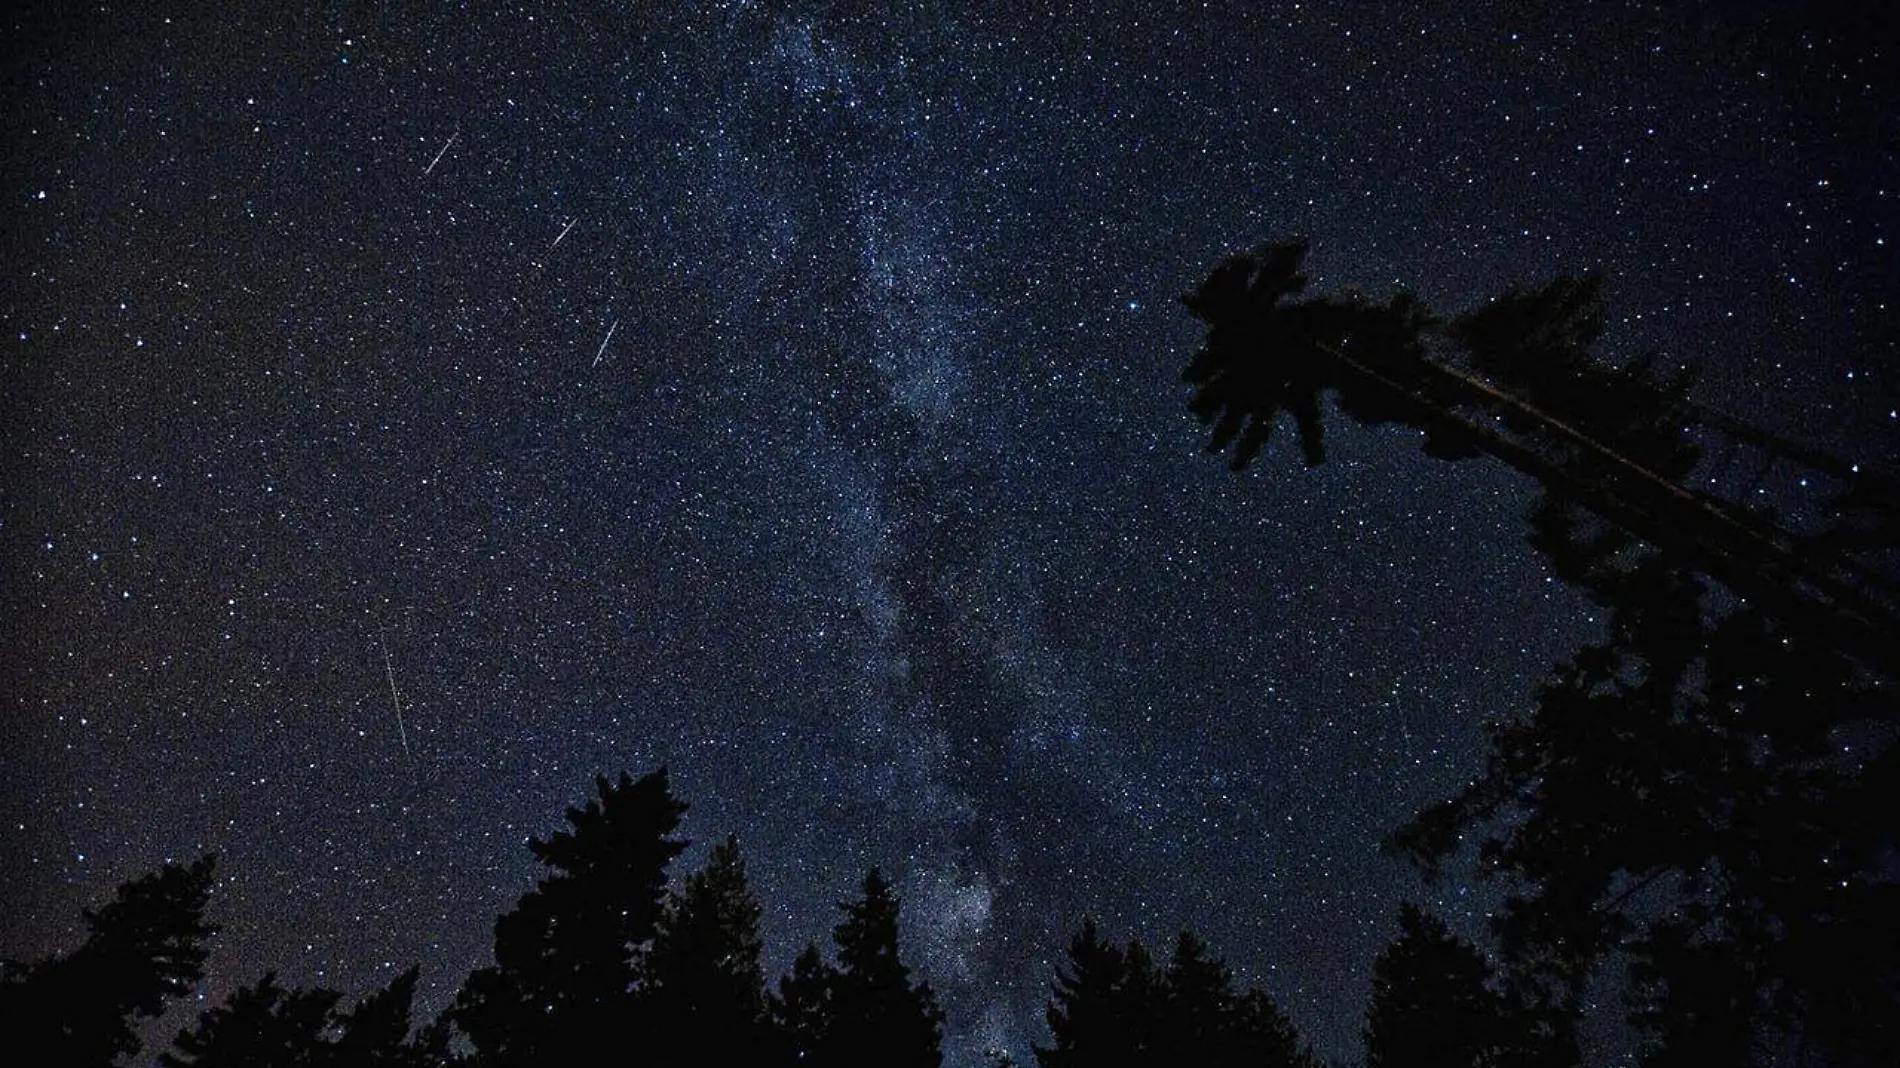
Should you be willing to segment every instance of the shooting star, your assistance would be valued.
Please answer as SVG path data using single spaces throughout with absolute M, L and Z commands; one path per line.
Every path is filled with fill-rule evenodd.
M 550 246 L 549 251 L 551 252 L 567 235 L 579 221 L 577 216 L 566 225 Z
M 406 726 L 402 715 L 400 701 L 393 673 L 393 667 L 386 643 L 379 634 L 378 642 L 384 663 L 386 676 L 391 694 L 394 715 L 399 732 L 399 738 L 413 781 L 417 779 L 416 767 L 406 734 Z
M 598 365 L 618 325 L 617 318 L 611 325 L 596 354 L 590 367 Z
M 424 171 L 425 176 L 429 175 L 459 136 L 459 126 L 452 132 L 451 136 Z

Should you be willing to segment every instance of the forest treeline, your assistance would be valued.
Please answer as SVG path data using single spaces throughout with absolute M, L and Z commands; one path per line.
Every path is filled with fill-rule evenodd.
M 768 987 L 761 963 L 760 914 L 736 839 L 715 845 L 701 868 L 670 889 L 666 870 L 687 844 L 673 835 L 685 810 L 661 769 L 639 778 L 597 779 L 595 797 L 566 813 L 566 827 L 528 845 L 549 872 L 495 924 L 494 963 L 469 975 L 451 1005 L 423 1026 L 412 1015 L 419 971 L 412 967 L 383 988 L 349 1003 L 335 989 L 287 987 L 267 972 L 206 1011 L 155 1057 L 164 1068 L 510 1068 L 588 1063 L 609 1052 L 641 1065 L 939 1066 L 943 1015 L 928 984 L 914 979 L 900 949 L 900 900 L 877 869 L 866 874 L 858 898 L 841 905 L 830 957 L 808 945 L 776 984 Z M 0 1015 L 21 1064 L 106 1067 L 139 1052 L 138 1025 L 198 988 L 216 929 L 205 915 L 216 877 L 213 857 L 172 865 L 121 886 L 114 900 L 84 914 L 88 935 L 79 948 L 35 963 L 7 962 L 0 976 Z M 1319 1063 L 1271 996 L 1238 988 L 1228 967 L 1187 931 L 1159 961 L 1138 940 L 1117 946 L 1085 921 L 1054 980 L 1046 1009 L 1051 1039 L 1033 1053 L 1043 1068 L 1188 1065 L 1318 1068 Z M 1400 936 L 1379 960 L 1367 1028 L 1369 1064 L 1387 1066 L 1441 1064 L 1445 1055 L 1537 1050 L 1537 1022 L 1500 999 L 1484 956 L 1424 913 L 1406 905 Z
M 1363 1032 L 1367 1067 L 1525 1068 L 1581 1064 L 1581 1023 L 1591 991 L 1617 991 L 1644 1068 L 1900 1064 L 1900 704 L 1900 490 L 1890 478 L 1693 402 L 1691 376 L 1648 356 L 1614 363 L 1593 352 L 1604 325 L 1599 281 L 1584 276 L 1506 292 L 1465 315 L 1442 316 L 1413 297 L 1304 296 L 1303 243 L 1285 242 L 1226 260 L 1185 301 L 1207 333 L 1184 373 L 1191 412 L 1212 428 L 1208 448 L 1249 469 L 1286 415 L 1308 466 L 1325 462 L 1328 408 L 1358 423 L 1408 426 L 1432 458 L 1498 461 L 1536 480 L 1527 540 L 1555 575 L 1606 611 L 1606 636 L 1551 667 L 1524 714 L 1497 716 L 1485 766 L 1466 788 L 1393 831 L 1387 846 L 1431 877 L 1462 854 L 1507 891 L 1481 949 L 1414 905 L 1400 908 L 1397 935 L 1375 961 Z M 423 1027 L 412 1021 L 415 970 L 347 1006 L 336 991 L 288 989 L 266 974 L 208 1011 L 157 1057 L 168 1068 L 256 1065 L 508 1068 L 575 1063 L 609 1049 L 654 1064 L 938 1065 L 944 1019 L 932 992 L 902 961 L 897 895 L 875 869 L 842 910 L 829 956 L 809 946 L 774 985 L 763 976 L 756 901 L 733 839 L 669 890 L 682 806 L 660 772 L 608 781 L 532 852 L 549 871 L 495 926 L 494 964 L 470 975 L 448 1009 Z M 1239 989 L 1227 967 L 1188 932 L 1159 961 L 1138 941 L 1119 945 L 1085 922 L 1050 982 L 1040 1067 L 1316 1064 L 1288 1018 L 1264 991 Z M 87 941 L 67 954 L 0 969 L 0 1025 L 48 1065 L 106 1065 L 137 1052 L 137 1027 L 203 980 L 214 864 L 207 859 L 128 882 L 113 901 L 86 914 Z M 1800 523 L 1772 513 L 1756 492 L 1774 467 L 1797 467 L 1829 491 Z

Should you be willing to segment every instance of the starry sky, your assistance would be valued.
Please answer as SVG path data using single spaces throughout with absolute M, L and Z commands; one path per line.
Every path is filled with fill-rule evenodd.
M 1370 965 L 1410 897 L 1473 929 L 1493 891 L 1460 875 L 1429 888 L 1377 848 L 1386 830 L 1479 770 L 1485 720 L 1523 712 L 1533 680 L 1600 626 L 1521 543 L 1530 486 L 1504 470 L 1426 460 L 1409 433 L 1335 425 L 1329 464 L 1302 471 L 1285 432 L 1245 476 L 1204 454 L 1178 377 L 1200 334 L 1177 299 L 1227 253 L 1306 233 L 1315 287 L 1409 288 L 1447 310 L 1566 270 L 1602 270 L 1612 308 L 1606 355 L 1658 349 L 1700 371 L 1699 401 L 1891 471 L 1900 433 L 1900 54 L 1880 5 L 1775 3 L 717 4 L 565 5 L 14 5 L 0 33 L 0 898 L 0 953 L 32 957 L 77 941 L 79 908 L 168 858 L 222 855 L 210 997 L 263 972 L 363 992 L 419 960 L 431 1011 L 488 955 L 492 922 L 537 876 L 524 839 L 549 832 L 597 774 L 669 766 L 695 841 L 742 837 L 776 975 L 878 864 L 905 895 L 907 955 L 948 1008 L 947 1063 L 1041 1040 L 1040 1007 L 1067 936 L 1091 913 L 1110 937 L 1164 941 L 1186 924 L 1279 1000 L 1323 1054 L 1355 1058 Z M 1762 488 L 1797 509 L 1809 487 L 1774 471 Z

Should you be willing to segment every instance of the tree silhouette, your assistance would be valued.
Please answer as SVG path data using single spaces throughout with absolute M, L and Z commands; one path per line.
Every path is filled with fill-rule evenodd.
M 411 967 L 384 989 L 365 998 L 351 1011 L 338 1011 L 340 993 L 326 989 L 295 990 L 278 986 L 274 973 L 267 973 L 256 983 L 236 990 L 225 1003 L 202 1013 L 196 1027 L 179 1032 L 172 1049 L 158 1055 L 163 1068 L 422 1068 L 444 1062 L 447 1052 L 436 1035 L 410 1040 L 410 1014 L 419 969 Z
M 334 1018 L 340 1033 L 335 1044 L 334 1062 L 341 1068 L 435 1068 L 450 1062 L 448 1032 L 443 1026 L 431 1026 L 412 1036 L 412 1010 L 420 969 L 413 965 L 384 988 L 362 999 L 353 1009 Z
M 277 984 L 273 973 L 266 973 L 257 983 L 237 989 L 225 1003 L 203 1012 L 195 1028 L 181 1032 L 174 1041 L 174 1050 L 161 1053 L 158 1062 L 166 1068 L 309 1068 L 326 1063 L 324 1034 L 340 995 L 331 989 L 287 990 Z
M 658 925 L 646 967 L 643 994 L 647 1018 L 671 1032 L 693 1036 L 692 1046 L 662 1052 L 661 1063 L 759 1064 L 775 1057 L 777 1048 L 767 1016 L 759 930 L 760 907 L 750 889 L 736 836 L 712 849 L 704 869 L 689 876 L 682 890 L 669 898 Z
M 1033 1051 L 1042 1068 L 1097 1068 L 1148 1063 L 1154 1049 L 1156 981 L 1148 954 L 1138 941 L 1125 951 L 1101 939 L 1094 921 L 1088 918 L 1069 946 L 1067 967 L 1058 971 L 1045 1014 L 1054 1045 Z
M 1868 586 L 1894 587 L 1854 560 L 1814 549 L 1843 544 L 1838 534 L 1799 537 L 1756 515 L 1686 488 L 1678 482 L 1699 456 L 1683 429 L 1700 424 L 1788 457 L 1818 456 L 1763 432 L 1739 433 L 1740 424 L 1688 402 L 1688 377 L 1662 375 L 1653 359 L 1612 366 L 1588 356 L 1604 322 L 1596 279 L 1563 278 L 1535 291 L 1512 290 L 1472 314 L 1446 321 L 1404 293 L 1380 305 L 1357 295 L 1289 300 L 1306 285 L 1298 270 L 1307 245 L 1295 240 L 1225 260 L 1183 303 L 1208 326 L 1205 339 L 1182 374 L 1193 388 L 1189 410 L 1212 427 L 1208 450 L 1233 449 L 1232 466 L 1241 470 L 1259 454 L 1282 410 L 1292 414 L 1308 465 L 1324 460 L 1323 395 L 1331 394 L 1342 413 L 1363 424 L 1398 422 L 1423 431 L 1425 452 L 1447 459 L 1489 454 L 1540 481 L 1547 498 L 1534 533 L 1541 551 L 1570 555 L 1553 561 L 1570 581 L 1564 565 L 1607 561 L 1635 540 L 1647 543 L 1891 674 L 1900 671 L 1900 614 Z M 1891 482 L 1832 460 L 1827 469 L 1847 472 L 1849 485 L 1838 501 L 1875 518 L 1875 529 L 1859 531 L 1856 544 L 1892 547 L 1900 537 Z M 1577 509 L 1611 525 L 1600 542 L 1574 529 Z M 1435 339 L 1452 351 L 1436 358 L 1427 342 Z
M 167 863 L 160 870 L 120 885 L 112 903 L 83 913 L 88 935 L 84 944 L 69 955 L 25 965 L 7 960 L 0 968 L 0 1023 L 21 1049 L 32 1050 L 52 1064 L 103 1067 L 139 1049 L 134 1020 L 162 1015 L 169 999 L 183 996 L 203 975 L 207 941 L 217 929 L 202 919 L 215 874 L 215 858 L 206 856 L 187 866 Z
M 617 783 L 597 778 L 598 799 L 565 812 L 570 828 L 528 843 L 535 857 L 554 870 L 496 922 L 495 965 L 472 973 L 451 1010 L 451 1018 L 473 1045 L 481 1064 L 516 1066 L 576 1059 L 588 1050 L 628 1048 L 639 1030 L 635 985 L 661 912 L 667 866 L 686 846 L 672 837 L 686 808 L 670 794 L 664 767 L 635 781 L 623 773 Z
M 1232 467 L 1242 469 L 1260 453 L 1282 410 L 1293 418 L 1305 462 L 1312 467 L 1325 459 L 1321 393 L 1332 389 L 1358 417 L 1371 421 L 1424 417 L 1424 408 L 1407 398 L 1403 389 L 1385 386 L 1369 375 L 1356 375 L 1334 355 L 1349 348 L 1406 385 L 1418 386 L 1418 335 L 1425 323 L 1422 307 L 1405 295 L 1383 306 L 1348 298 L 1289 299 L 1304 290 L 1307 280 L 1298 269 L 1308 247 L 1299 241 L 1263 247 L 1252 257 L 1234 257 L 1220 265 L 1184 303 L 1209 326 L 1206 342 L 1185 371 L 1184 379 L 1196 387 L 1189 410 L 1213 428 L 1208 450 L 1216 453 L 1233 446 Z
M 1441 920 L 1408 903 L 1400 909 L 1401 934 L 1376 959 L 1364 1034 L 1367 1068 L 1500 1068 L 1504 1066 L 1569 1065 L 1578 1061 L 1574 1039 L 1562 1019 L 1544 1020 L 1496 988 L 1492 966 L 1473 944 L 1450 934 Z
M 1656 1062 L 1721 1063 L 1717 1050 L 1731 1049 L 1738 1064 L 1773 1044 L 1775 1032 L 1793 1032 L 1841 1057 L 1900 1058 L 1896 1032 L 1896 888 L 1893 864 L 1895 793 L 1891 693 L 1833 649 L 1748 607 L 1704 622 L 1700 589 L 1680 573 L 1656 567 L 1616 602 L 1612 639 L 1573 656 L 1540 688 L 1529 720 L 1495 727 L 1487 770 L 1466 791 L 1427 810 L 1393 837 L 1394 846 L 1432 865 L 1451 852 L 1462 829 L 1487 826 L 1478 854 L 1484 868 L 1520 879 L 1528 891 L 1510 896 L 1496 921 L 1501 947 L 1521 977 L 1553 1004 L 1572 997 L 1605 953 L 1628 951 L 1634 979 L 1633 1018 L 1657 1039 Z
M 1293 1068 L 1311 1063 L 1291 1023 L 1267 995 L 1255 989 L 1242 996 L 1235 991 L 1231 972 L 1222 961 L 1208 955 L 1205 945 L 1189 932 L 1180 933 L 1170 963 L 1162 978 L 1157 1048 L 1159 1064 L 1200 1064 L 1215 1068 Z
M 770 1006 L 796 1062 L 828 1068 L 854 1068 L 871 1065 L 937 1067 L 941 1062 L 942 1013 L 928 984 L 911 981 L 909 968 L 902 963 L 898 937 L 900 901 L 875 867 L 864 879 L 861 899 L 839 905 L 846 915 L 833 932 L 838 966 L 826 964 L 814 945 L 808 946 L 795 961 L 792 972 L 782 980 Z
M 835 1065 L 881 1064 L 899 1068 L 935 1068 L 939 1065 L 942 1015 L 928 984 L 911 982 L 909 968 L 901 961 L 898 936 L 900 901 L 875 867 L 865 876 L 860 900 L 842 905 L 846 918 L 833 930 L 838 959 L 831 1000 L 831 1017 L 827 1046 Z
M 1656 1038 L 1653 1059 L 1750 1057 L 1777 1033 L 1795 1033 L 1834 1056 L 1900 1064 L 1900 971 L 1894 812 L 1900 811 L 1893 688 L 1900 673 L 1900 627 L 1892 580 L 1861 555 L 1900 544 L 1900 497 L 1886 480 L 1703 409 L 1687 400 L 1688 377 L 1662 374 L 1653 358 L 1611 366 L 1590 354 L 1604 320 L 1596 281 L 1564 278 L 1534 291 L 1513 290 L 1470 315 L 1443 321 L 1404 296 L 1383 307 L 1348 298 L 1288 304 L 1304 246 L 1292 243 L 1224 263 L 1186 303 L 1208 324 L 1207 340 L 1184 374 L 1196 390 L 1190 410 L 1215 426 L 1210 449 L 1235 446 L 1236 467 L 1251 461 L 1280 408 L 1317 423 L 1319 401 L 1285 402 L 1290 393 L 1333 392 L 1343 413 L 1362 422 L 1397 421 L 1424 431 L 1427 453 L 1452 458 L 1488 454 L 1539 480 L 1530 538 L 1558 575 L 1610 610 L 1610 637 L 1556 666 L 1527 720 L 1495 726 L 1485 773 L 1454 798 L 1428 808 L 1393 836 L 1391 845 L 1432 870 L 1467 837 L 1480 838 L 1480 867 L 1520 883 L 1495 922 L 1512 989 L 1558 1020 L 1606 953 L 1627 952 L 1632 969 L 1633 1018 Z M 1813 466 L 1844 482 L 1833 524 L 1797 535 L 1764 514 L 1687 487 L 1702 454 L 1685 428 L 1699 427 L 1779 461 Z M 1858 953 L 1844 954 L 1854 931 L 1866 932 Z M 1317 444 L 1321 429 L 1302 427 L 1302 439 Z
M 776 993 L 767 999 L 771 1016 L 793 1059 L 800 1063 L 821 1064 L 831 1021 L 834 971 L 825 961 L 816 945 L 808 944 L 795 960 L 790 973 L 780 979 Z
M 1220 1068 L 1307 1068 L 1319 1063 L 1303 1046 L 1294 1027 L 1268 995 L 1260 991 L 1236 992 L 1230 970 L 1190 933 L 1181 933 L 1168 967 L 1158 974 L 1140 941 L 1120 949 L 1101 940 L 1093 921 L 1086 921 L 1080 933 L 1070 942 L 1068 967 L 1058 972 L 1046 1015 L 1054 1044 L 1034 1051 L 1041 1068 L 1147 1068 L 1189 1064 Z

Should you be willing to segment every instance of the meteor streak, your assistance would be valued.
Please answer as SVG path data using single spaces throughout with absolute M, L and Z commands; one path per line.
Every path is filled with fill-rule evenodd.
M 424 171 L 424 176 L 429 175 L 440 160 L 447 152 L 459 135 L 459 126 L 451 135 L 451 136 Z
M 601 359 L 618 325 L 617 318 L 611 325 L 597 352 L 592 364 L 590 366 L 597 366 Z
M 415 765 L 406 734 L 406 726 L 403 719 L 400 701 L 393 673 L 393 667 L 386 644 L 379 634 L 378 644 L 381 650 L 385 668 L 386 676 L 391 694 L 393 711 L 398 728 L 401 745 L 413 780 L 416 776 Z

